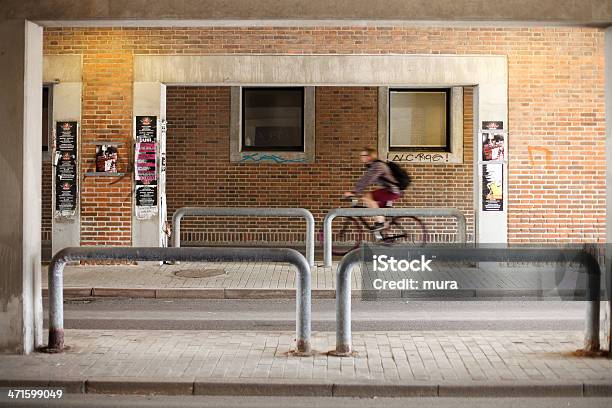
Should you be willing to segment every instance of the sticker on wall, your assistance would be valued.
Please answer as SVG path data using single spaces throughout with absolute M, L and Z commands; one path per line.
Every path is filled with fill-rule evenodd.
M 481 132 L 482 144 L 482 161 L 504 161 L 506 158 L 506 149 L 505 147 L 506 133 L 498 130 L 486 130 Z
M 118 151 L 117 147 L 113 145 L 104 144 L 102 145 L 96 145 L 96 172 L 106 172 L 117 173 L 117 167 Z
M 77 189 L 77 121 L 72 121 L 68 122 L 56 122 L 56 148 L 54 164 L 55 166 L 55 218 L 72 218 L 75 216 L 78 196 Z
M 135 184 L 136 217 L 139 219 L 149 219 L 158 213 L 157 167 L 157 116 L 136 116 L 135 174 Z
M 483 211 L 503 211 L 503 163 L 487 163 L 482 165 L 482 203 Z
M 482 129 L 485 130 L 502 130 L 503 128 L 503 121 L 483 121 L 482 124 Z

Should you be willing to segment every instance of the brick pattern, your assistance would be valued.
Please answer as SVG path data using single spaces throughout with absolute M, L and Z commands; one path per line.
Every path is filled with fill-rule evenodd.
M 44 53 L 49 54 L 85 54 L 85 88 L 102 90 L 102 85 L 93 71 L 98 53 L 101 71 L 121 66 L 117 71 L 121 85 L 132 68 L 127 62 L 132 54 L 335 54 L 387 54 L 490 54 L 507 56 L 509 81 L 509 165 L 508 230 L 510 242 L 534 242 L 605 241 L 605 183 L 604 40 L 603 30 L 596 28 L 554 27 L 528 28 L 350 27 L 285 28 L 271 27 L 234 28 L 45 28 Z M 95 200 L 101 211 L 108 211 L 110 203 L 95 194 L 84 198 L 84 205 L 89 202 L 89 219 L 84 225 L 84 243 L 107 243 L 108 233 L 94 233 L 98 213 L 92 206 Z M 458 171 L 449 168 L 433 170 L 429 177 L 436 177 L 437 183 L 429 186 L 431 200 L 445 199 L 447 190 L 454 194 L 455 185 L 449 189 L 445 182 L 446 171 Z M 109 99 L 101 95 L 100 100 L 84 95 L 84 115 Z M 110 98 L 110 105 L 119 110 L 131 110 L 131 101 L 126 92 L 125 99 Z M 346 174 L 347 170 L 337 170 L 335 165 L 333 178 Z M 121 208 L 120 226 L 128 226 Z M 125 196 L 130 194 L 127 183 L 121 191 Z M 286 176 L 276 171 L 279 180 Z M 299 201 L 296 196 L 286 201 Z M 250 177 L 241 183 L 251 183 Z M 127 61 L 118 64 L 115 59 Z
M 577 359 L 571 353 L 583 345 L 581 341 L 582 333 L 577 331 L 456 331 L 445 330 L 427 331 L 353 332 L 353 345 L 356 355 L 342 358 L 327 355 L 326 351 L 335 349 L 335 334 L 331 332 L 314 332 L 312 338 L 312 348 L 317 351 L 311 356 L 295 357 L 286 352 L 295 347 L 295 333 L 286 331 L 233 331 L 221 330 L 207 331 L 185 330 L 160 331 L 150 330 L 66 330 L 66 343 L 80 352 L 52 354 L 35 353 L 25 356 L 0 355 L 0 363 L 3 368 L 3 378 L 72 380 L 86 378 L 93 383 L 98 378 L 136 379 L 165 381 L 182 380 L 191 385 L 195 378 L 260 379 L 312 379 L 320 382 L 333 381 L 342 386 L 345 381 L 357 380 L 407 384 L 439 384 L 441 394 L 444 385 L 455 386 L 463 384 L 485 387 L 490 384 L 506 386 L 532 384 L 576 385 L 581 391 L 585 384 L 608 384 L 612 379 L 612 359 Z
M 182 206 L 239 206 L 304 207 L 312 212 L 320 228 L 326 213 L 332 208 L 345 205 L 338 200 L 342 192 L 350 189 L 352 185 L 363 173 L 363 166 L 357 157 L 362 146 L 377 145 L 377 89 L 356 87 L 316 87 L 316 158 L 314 163 L 282 165 L 272 164 L 229 163 L 229 129 L 230 87 L 169 87 L 167 91 L 168 149 L 168 180 L 167 191 L 169 214 Z M 466 162 L 461 165 L 407 165 L 407 170 L 413 175 L 414 183 L 397 205 L 416 207 L 449 206 L 462 209 L 469 221 L 469 231 L 473 232 L 472 187 L 472 91 L 469 87 L 465 93 L 466 112 L 465 137 Z M 302 220 L 277 218 L 264 219 L 230 218 L 223 219 L 188 217 L 181 223 L 182 241 L 193 242 L 213 241 L 220 242 L 244 241 L 253 242 L 271 241 L 296 243 L 304 240 L 304 225 Z M 424 219 L 432 241 L 455 241 L 456 223 L 449 219 Z M 445 180 L 445 189 L 438 188 L 440 180 Z M 355 236 L 351 234 L 343 238 L 353 241 Z M 335 224 L 337 231 L 342 223 L 339 219 Z
M 83 95 L 81 137 L 81 168 L 82 172 L 81 195 L 81 244 L 86 246 L 91 245 L 131 245 L 132 183 L 131 165 L 132 159 L 132 125 L 133 59 L 131 53 L 107 53 L 85 53 L 83 63 Z M 123 144 L 118 147 L 118 172 L 128 172 L 127 177 L 101 177 L 83 176 L 88 171 L 95 171 L 95 150 L 97 141 Z

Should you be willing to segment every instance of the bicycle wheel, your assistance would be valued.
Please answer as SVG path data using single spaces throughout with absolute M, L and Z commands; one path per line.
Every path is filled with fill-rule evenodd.
M 381 232 L 383 244 L 403 244 L 415 246 L 424 246 L 427 240 L 427 233 L 425 225 L 419 218 L 412 216 L 408 216 L 404 217 L 395 217 L 391 219 L 389 227 L 382 231 Z
M 341 228 L 332 242 L 332 254 L 337 255 L 343 255 L 360 246 L 363 239 L 364 230 L 358 220 L 352 217 L 346 217 L 343 222 Z

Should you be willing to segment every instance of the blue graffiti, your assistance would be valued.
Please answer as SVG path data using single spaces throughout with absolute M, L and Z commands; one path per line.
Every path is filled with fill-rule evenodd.
M 305 157 L 294 159 L 289 159 L 281 157 L 282 156 L 264 154 L 260 155 L 259 153 L 254 153 L 252 154 L 247 154 L 242 156 L 240 162 L 249 162 L 247 161 L 260 162 L 266 161 L 273 162 L 278 164 L 287 163 L 301 163 L 305 162 Z

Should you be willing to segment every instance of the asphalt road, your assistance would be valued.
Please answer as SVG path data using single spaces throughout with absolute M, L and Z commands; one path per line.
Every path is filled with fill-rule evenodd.
M 106 329 L 135 330 L 139 329 L 156 330 L 293 330 L 295 326 L 295 304 L 293 300 L 213 300 L 181 299 L 169 300 L 159 299 L 86 298 L 65 300 L 65 327 L 69 329 Z M 353 299 L 352 307 L 353 331 L 382 330 L 579 330 L 584 327 L 585 307 L 583 302 L 559 301 L 401 301 L 365 301 Z M 335 300 L 313 300 L 313 331 L 333 331 L 335 327 Z

